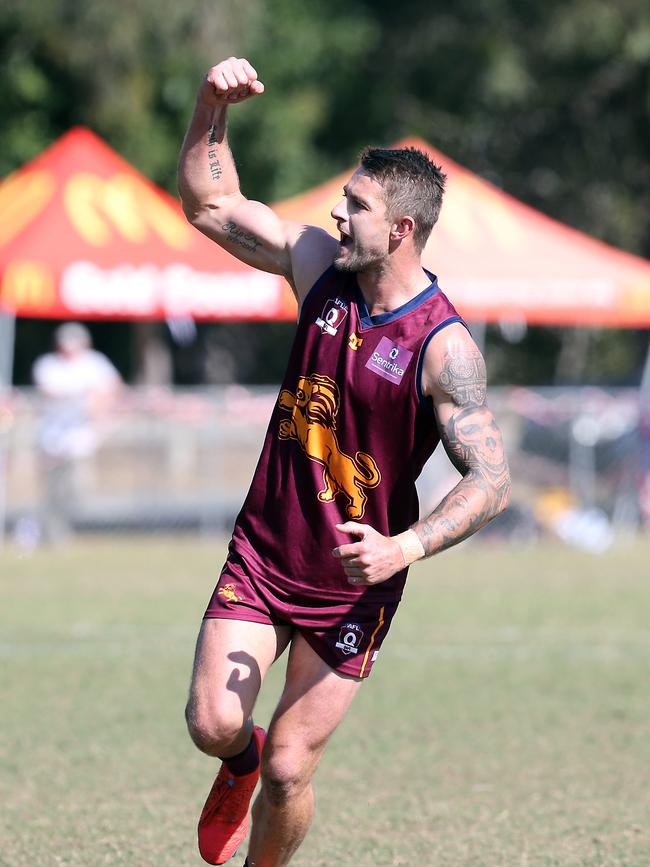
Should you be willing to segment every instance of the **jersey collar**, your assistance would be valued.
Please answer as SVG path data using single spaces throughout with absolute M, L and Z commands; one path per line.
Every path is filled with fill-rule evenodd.
M 423 269 L 430 281 L 429 285 L 416 296 L 394 310 L 371 316 L 368 311 L 367 305 L 355 276 L 355 298 L 360 324 L 365 328 L 371 328 L 392 322 L 411 312 L 419 307 L 440 290 L 435 275 L 427 270 Z

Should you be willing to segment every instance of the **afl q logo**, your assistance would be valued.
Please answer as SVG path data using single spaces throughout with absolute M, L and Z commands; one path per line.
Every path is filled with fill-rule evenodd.
M 339 306 L 331 299 L 326 302 L 321 316 L 315 320 L 315 324 L 320 327 L 323 334 L 327 333 L 332 336 L 336 335 L 339 327 L 345 319 L 347 315 L 347 308 Z
M 363 638 L 363 632 L 358 624 L 351 623 L 347 623 L 340 629 L 338 642 L 336 642 L 336 647 L 342 651 L 346 655 L 357 654 L 360 645 Z
M 335 308 L 331 308 L 327 314 L 326 321 L 330 326 L 334 326 L 337 322 L 339 318 L 339 311 Z

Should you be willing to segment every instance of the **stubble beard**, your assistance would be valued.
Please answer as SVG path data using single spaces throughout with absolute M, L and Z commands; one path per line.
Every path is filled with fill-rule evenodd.
M 368 251 L 360 251 L 356 249 L 346 249 L 347 255 L 342 257 L 339 251 L 333 262 L 335 269 L 340 272 L 347 273 L 360 273 L 365 271 L 380 270 L 384 259 L 376 253 Z

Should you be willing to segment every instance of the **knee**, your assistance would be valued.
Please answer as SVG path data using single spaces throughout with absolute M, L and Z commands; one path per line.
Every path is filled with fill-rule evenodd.
M 241 733 L 244 723 L 241 714 L 237 714 L 217 704 L 212 705 L 190 698 L 185 710 L 185 715 L 188 731 L 192 740 L 199 750 L 209 755 L 216 756 L 226 753 Z
M 309 756 L 288 753 L 283 751 L 283 754 L 271 754 L 263 759 L 261 771 L 262 784 L 268 799 L 275 806 L 280 806 L 300 794 L 310 785 L 313 772 L 313 763 Z

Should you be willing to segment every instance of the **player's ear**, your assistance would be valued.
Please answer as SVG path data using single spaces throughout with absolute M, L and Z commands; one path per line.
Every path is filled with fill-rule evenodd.
M 402 240 L 412 235 L 415 229 L 415 221 L 410 215 L 404 215 L 395 220 L 392 225 L 390 235 L 390 240 L 398 241 Z

